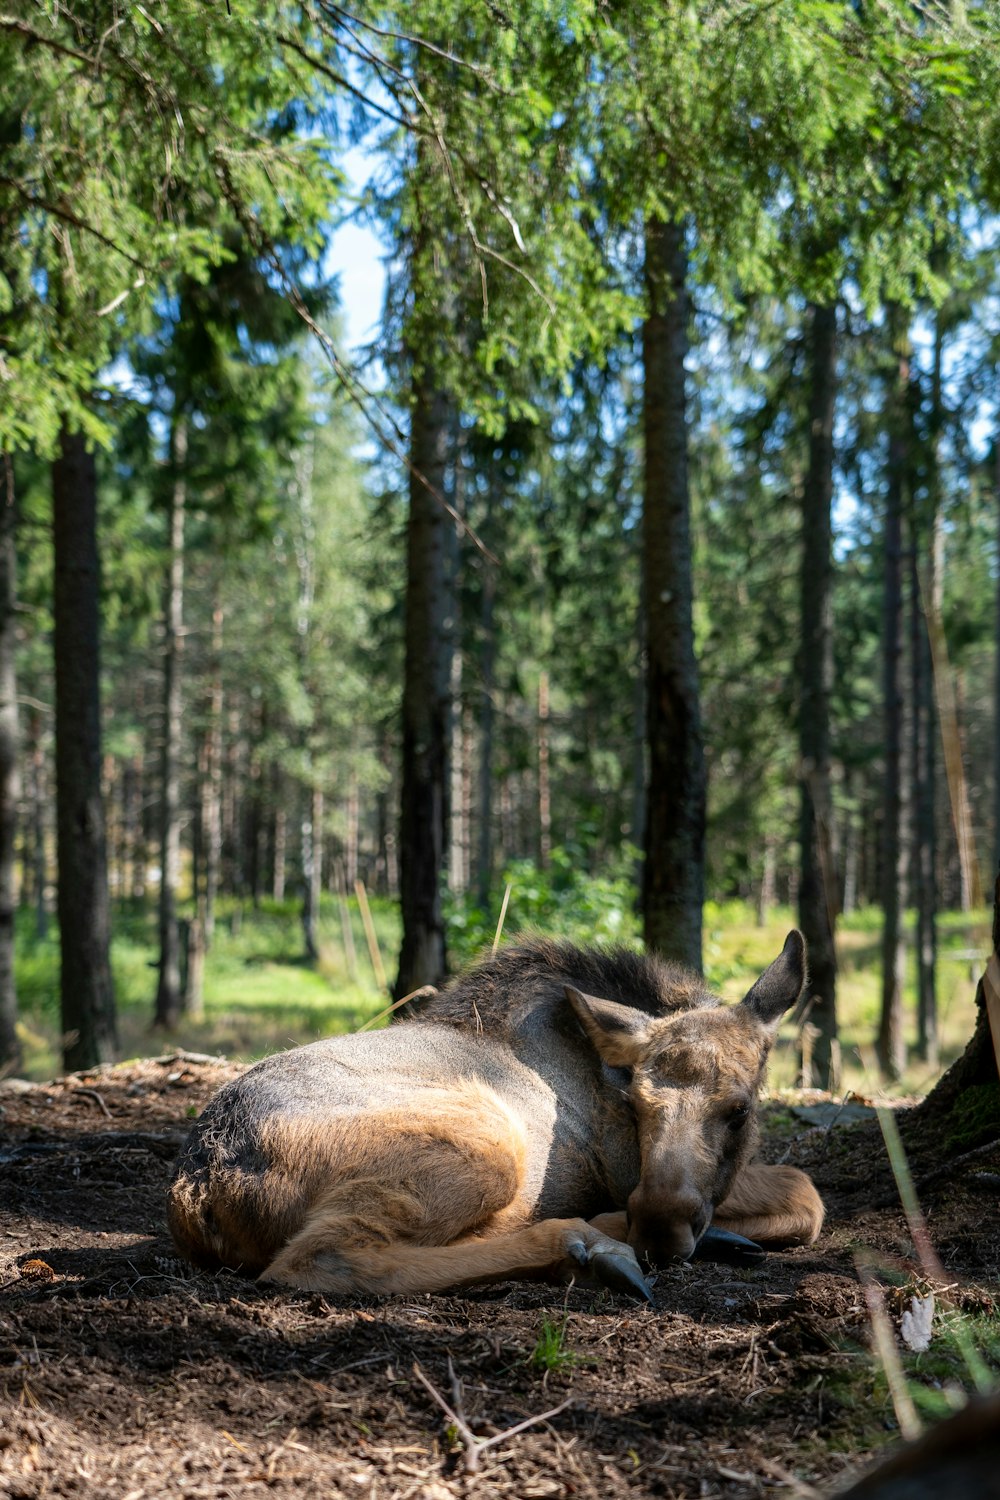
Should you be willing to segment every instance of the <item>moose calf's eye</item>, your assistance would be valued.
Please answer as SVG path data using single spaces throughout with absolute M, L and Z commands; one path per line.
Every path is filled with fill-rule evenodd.
M 746 1104 L 740 1104 L 732 1107 L 729 1111 L 727 1117 L 727 1124 L 729 1129 L 734 1132 L 739 1131 L 746 1123 L 750 1114 L 750 1107 Z

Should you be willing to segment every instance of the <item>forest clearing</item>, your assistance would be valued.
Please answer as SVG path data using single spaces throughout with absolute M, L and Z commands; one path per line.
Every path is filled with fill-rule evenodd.
M 231 1275 L 197 1274 L 179 1259 L 165 1231 L 164 1202 L 172 1161 L 192 1116 L 239 1067 L 175 1054 L 0 1093 L 4 1139 L 0 1217 L 0 1491 L 20 1500 L 86 1494 L 111 1497 L 301 1495 L 447 1498 L 464 1495 L 745 1497 L 826 1493 L 898 1438 L 898 1420 L 881 1370 L 869 1347 L 869 1315 L 855 1265 L 859 1245 L 874 1258 L 895 1327 L 913 1294 L 927 1292 L 875 1120 L 841 1121 L 831 1129 L 809 1125 L 783 1101 L 766 1110 L 765 1155 L 809 1169 L 829 1206 L 824 1235 L 810 1248 L 772 1254 L 753 1271 L 702 1263 L 661 1272 L 655 1279 L 656 1307 L 640 1306 L 610 1292 L 515 1284 L 465 1294 L 335 1301 L 260 1287 Z M 990 1207 L 1000 1148 L 980 1152 L 945 1175 L 934 1175 L 940 1144 L 908 1130 L 904 1111 L 902 1128 L 932 1240 L 946 1270 L 951 1305 L 925 1354 L 904 1353 L 907 1385 L 925 1421 L 941 1417 L 973 1381 L 950 1323 L 959 1318 L 981 1359 L 995 1370 L 1000 1359 L 1000 1226 Z M 476 1438 L 487 1439 L 549 1411 L 555 1414 L 482 1452 L 478 1474 L 466 1475 L 463 1442 L 415 1371 L 453 1404 L 452 1369 L 461 1383 L 464 1416 Z
M 1000 1365 L 1000 1223 L 992 1209 L 1000 1155 L 989 1111 L 952 1122 L 955 1139 L 900 1100 L 899 1126 L 940 1271 L 928 1278 L 869 1099 L 785 1088 L 764 1107 L 762 1156 L 810 1171 L 828 1207 L 823 1235 L 809 1248 L 772 1253 L 753 1269 L 696 1262 L 654 1275 L 655 1307 L 646 1307 L 608 1291 L 517 1283 L 455 1295 L 335 1299 L 268 1288 L 226 1273 L 197 1273 L 176 1255 L 163 1214 L 173 1161 L 194 1117 L 242 1065 L 182 1050 L 39 1083 L 0 1083 L 0 1390 L 0 1491 L 22 1499 L 83 1493 L 112 1497 L 319 1493 L 444 1499 L 467 1494 L 697 1496 L 830 1495 L 898 1437 L 900 1419 L 871 1341 L 870 1312 L 858 1274 L 859 1256 L 880 1285 L 893 1328 L 916 1296 L 939 1293 L 931 1348 L 903 1354 L 906 1384 L 921 1422 L 940 1419 Z M 268 1011 L 241 1016 L 254 1052 L 271 1050 Z M 969 1032 L 972 1006 L 963 961 L 955 1036 Z M 428 1382 L 468 1423 L 465 1440 L 428 1391 Z M 735 943 L 765 944 L 748 911 Z M 778 1068 L 794 1066 L 794 1042 L 787 1038 Z M 737 970 L 730 929 L 727 967 Z
M 358 0 L 253 6 L 239 0 L 8 0 L 0 35 L 0 1495 L 218 1498 L 271 1492 L 418 1500 L 474 1495 L 832 1496 L 893 1440 L 958 1433 L 950 1493 L 995 1493 L 997 1424 L 982 1426 L 1000 1384 L 1000 896 L 989 913 L 1000 842 L 1000 4 L 897 0 Z M 166 1233 L 165 1196 L 181 1141 L 217 1089 L 283 1048 L 355 1031 L 385 1057 L 470 960 L 530 933 L 577 944 L 634 975 L 647 958 L 684 968 L 676 992 L 747 1004 L 677 1029 L 676 1073 L 606 1036 L 584 1068 L 606 1108 L 580 1137 L 597 1159 L 616 1121 L 619 1177 L 593 1178 L 654 1280 L 648 1307 L 612 1291 L 512 1281 L 459 1294 L 339 1297 L 193 1270 Z M 820 1238 L 742 1264 L 678 1263 L 743 1182 L 797 1182 L 808 1172 L 828 1205 Z M 615 1026 L 633 1039 L 678 1018 L 569 984 L 537 1034 L 569 1047 Z M 779 952 L 798 956 L 763 1104 L 763 1166 L 748 1159 L 768 1009 L 755 982 Z M 683 1055 L 708 1150 L 684 1152 L 647 1122 L 681 1092 Z M 336 1192 L 293 1156 L 292 1188 L 311 1211 Z M 938 1471 L 918 1453 L 910 1500 L 930 1500 Z M 716 1172 L 691 1208 L 692 1160 Z

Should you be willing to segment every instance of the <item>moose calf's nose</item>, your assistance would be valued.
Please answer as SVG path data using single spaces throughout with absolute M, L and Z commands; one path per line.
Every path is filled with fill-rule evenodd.
M 659 1264 L 665 1264 L 677 1259 L 686 1260 L 692 1255 L 696 1244 L 708 1223 L 709 1214 L 699 1196 L 685 1195 L 671 1202 L 668 1208 L 660 1203 L 652 1207 L 636 1200 L 634 1194 L 628 1209 L 629 1227 L 628 1242 L 639 1256 Z

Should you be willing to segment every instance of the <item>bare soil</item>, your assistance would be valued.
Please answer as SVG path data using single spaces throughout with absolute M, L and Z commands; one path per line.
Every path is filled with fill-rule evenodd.
M 592 1289 L 513 1283 L 462 1295 L 337 1302 L 261 1288 L 231 1275 L 198 1275 L 176 1258 L 164 1224 L 164 1197 L 174 1156 L 191 1119 L 239 1066 L 178 1055 L 35 1085 L 0 1085 L 0 1496 L 207 1497 L 316 1496 L 357 1500 L 443 1500 L 472 1493 L 482 1497 L 751 1496 L 833 1491 L 896 1434 L 892 1408 L 872 1372 L 865 1301 L 855 1270 L 855 1248 L 864 1244 L 899 1281 L 917 1280 L 919 1270 L 875 1121 L 814 1127 L 778 1105 L 768 1106 L 764 1155 L 810 1169 L 829 1206 L 827 1230 L 812 1248 L 773 1255 L 752 1271 L 700 1264 L 659 1273 L 653 1309 Z M 995 1199 L 1000 1145 L 965 1156 L 941 1174 L 937 1142 L 903 1130 L 933 1241 L 960 1305 L 989 1312 L 1000 1275 L 1000 1220 Z M 541 1360 L 545 1332 L 556 1352 Z

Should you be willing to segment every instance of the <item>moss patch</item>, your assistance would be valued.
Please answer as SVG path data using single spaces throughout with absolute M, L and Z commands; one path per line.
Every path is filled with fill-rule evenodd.
M 1000 1135 L 1000 1084 L 972 1085 L 959 1094 L 948 1118 L 948 1133 L 945 1140 L 946 1152 L 950 1155 L 973 1149 Z

